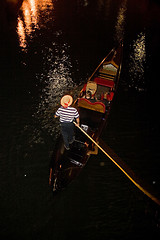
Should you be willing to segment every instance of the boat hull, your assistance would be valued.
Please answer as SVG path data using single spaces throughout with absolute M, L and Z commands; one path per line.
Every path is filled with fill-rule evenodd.
M 73 105 L 78 110 L 80 117 L 80 126 L 94 141 L 98 142 L 103 130 L 105 129 L 112 104 L 113 100 L 115 94 L 117 89 L 120 76 L 122 62 L 123 44 L 121 41 L 117 48 L 112 49 L 95 70 L 86 83 L 80 93 L 78 98 L 75 101 Z M 65 150 L 63 140 L 61 136 L 57 139 L 55 149 L 52 156 L 50 168 L 49 183 L 55 193 L 56 192 L 64 188 L 77 177 L 86 164 L 89 158 L 93 154 L 97 154 L 98 150 L 94 143 L 81 131 L 75 127 L 75 142 L 70 146 L 70 150 Z M 93 96 L 88 99 L 87 95 L 88 89 Z

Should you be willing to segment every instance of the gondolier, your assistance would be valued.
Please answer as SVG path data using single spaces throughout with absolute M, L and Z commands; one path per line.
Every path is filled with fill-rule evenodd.
M 74 140 L 74 126 L 73 121 L 76 119 L 77 124 L 79 125 L 79 114 L 76 108 L 70 106 L 72 105 L 73 100 L 72 96 L 68 95 L 66 95 L 62 97 L 61 102 L 61 106 L 56 112 L 54 116 L 56 119 L 56 117 L 60 117 L 61 132 L 63 137 L 64 142 L 64 146 L 67 150 L 71 149 L 69 147 L 69 144 L 72 144 Z

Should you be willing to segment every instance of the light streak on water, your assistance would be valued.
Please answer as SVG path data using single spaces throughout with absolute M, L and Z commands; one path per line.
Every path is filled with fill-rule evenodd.
M 19 17 L 18 15 L 17 24 L 17 33 L 19 40 L 19 44 L 22 50 L 22 51 L 27 52 L 28 41 L 27 40 L 28 38 L 31 39 L 33 38 L 33 35 L 36 29 L 39 29 L 46 26 L 47 21 L 49 21 L 49 14 L 54 8 L 52 0 L 24 0 L 21 7 Z M 43 19 L 45 19 L 45 24 L 41 21 L 42 17 L 41 17 L 43 13 Z
M 146 58 L 146 39 L 145 32 L 141 32 L 137 37 L 137 39 L 133 41 L 133 43 L 131 46 L 131 51 L 129 63 L 129 73 L 131 80 L 131 82 L 130 87 L 134 87 L 136 89 L 140 90 L 144 90 L 145 85 L 144 81 L 144 77 Z
M 60 100 L 63 95 L 69 92 L 73 88 L 75 84 L 72 79 L 72 64 L 70 59 L 69 50 L 70 48 L 67 43 L 57 43 L 53 42 L 51 48 L 45 48 L 43 54 L 44 69 L 42 71 L 41 75 L 37 74 L 37 78 L 40 83 L 41 81 L 42 87 L 41 92 L 39 96 L 39 102 L 37 105 L 37 110 L 34 116 L 40 123 L 42 128 L 46 130 L 50 135 L 56 136 L 59 132 L 58 124 L 54 124 L 55 119 L 54 118 L 54 114 L 57 109 L 60 105 Z M 57 38 L 62 38 L 62 32 L 60 31 L 56 33 Z
M 125 26 L 126 13 L 127 9 L 127 0 L 124 0 L 121 5 L 119 9 L 116 23 L 115 28 L 115 41 L 116 39 L 119 43 L 120 40 L 123 40 L 124 36 Z
M 36 82 L 33 78 L 33 84 L 35 83 L 36 87 L 38 90 L 38 96 L 36 96 L 33 108 L 36 110 L 32 115 L 34 123 L 36 121 L 36 126 L 32 132 L 32 136 L 30 138 L 30 143 L 36 143 L 43 142 L 42 132 L 45 132 L 49 136 L 58 134 L 59 131 L 58 124 L 54 124 L 54 119 L 53 117 L 56 110 L 60 105 L 60 100 L 63 95 L 68 91 L 73 88 L 74 84 L 71 74 L 72 70 L 72 66 L 70 58 L 70 47 L 67 42 L 63 41 L 63 32 L 60 30 L 55 30 L 54 35 L 55 39 L 50 42 L 49 46 L 44 44 L 41 49 L 41 53 L 42 59 L 39 59 L 43 67 L 35 73 L 36 77 Z M 54 16 L 49 14 L 54 10 L 53 0 L 24 0 L 21 7 L 19 15 L 17 19 L 17 33 L 19 41 L 19 45 L 22 51 L 28 54 L 30 47 L 30 42 L 35 36 L 36 31 L 40 31 L 42 32 L 45 28 L 48 32 L 48 23 L 51 23 L 50 26 L 53 26 L 54 21 L 53 20 Z M 32 126 L 25 126 L 24 131 L 25 133 Z M 48 35 L 44 41 L 48 39 Z

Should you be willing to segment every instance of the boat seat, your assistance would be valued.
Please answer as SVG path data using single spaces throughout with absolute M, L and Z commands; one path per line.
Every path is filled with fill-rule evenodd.
M 78 106 L 81 107 L 95 111 L 103 113 L 105 113 L 106 109 L 105 105 L 101 102 L 91 102 L 88 100 L 84 98 L 80 98 L 78 101 Z
M 115 76 L 116 78 L 118 66 L 112 61 L 111 62 L 105 63 L 103 64 L 99 71 L 99 77 L 111 80 L 113 80 L 114 82 Z
M 95 82 L 99 85 L 100 85 L 113 88 L 114 86 L 114 81 L 102 78 L 97 77 L 94 79 L 94 83 Z
M 117 69 L 115 70 L 111 70 L 103 68 L 100 68 L 99 72 L 106 74 L 113 75 L 111 76 L 116 76 L 117 74 Z
M 117 74 L 118 66 L 113 60 L 112 60 L 108 62 L 104 62 L 101 68 L 99 69 L 102 71 L 104 71 L 113 75 L 116 75 Z
M 109 73 L 99 72 L 98 76 L 101 78 L 102 78 L 114 81 L 115 77 L 115 75 L 107 74 Z

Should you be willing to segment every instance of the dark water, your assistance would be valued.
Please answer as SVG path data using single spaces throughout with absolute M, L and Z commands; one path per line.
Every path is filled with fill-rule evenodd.
M 1 212 L 0 217 L 0 235 L 2 239 L 68 239 L 72 238 L 77 239 L 139 239 L 146 236 L 155 239 L 159 239 L 160 225 L 158 212 L 159 208 L 145 197 L 123 174 L 116 166 L 101 153 L 97 156 L 92 156 L 79 177 L 65 190 L 54 198 L 48 186 L 49 163 L 56 136 L 59 132 L 58 122 L 53 119 L 53 114 L 59 103 L 61 96 L 68 91 L 74 91 L 76 96 L 79 87 L 93 71 L 97 65 L 117 43 L 120 39 L 124 39 L 124 54 L 123 65 L 119 88 L 115 98 L 108 125 L 102 137 L 105 142 L 143 179 L 158 190 L 160 189 L 159 119 L 159 63 L 158 58 L 160 50 L 159 44 L 160 38 L 160 6 L 157 1 L 141 0 L 60 0 L 24 0 L 18 14 L 11 13 L 6 7 L 5 2 L 1 1 L 0 17 L 1 69 L 0 74 L 1 86 L 0 90 L 1 139 L 0 182 L 1 186 L 0 199 Z

